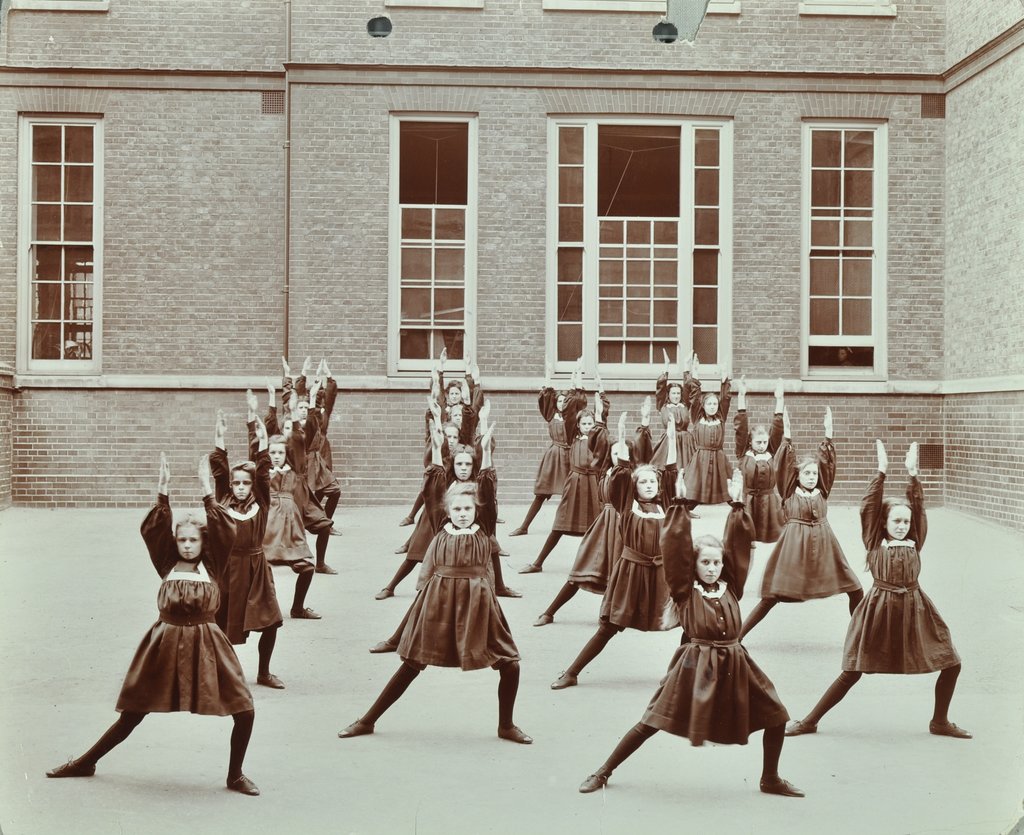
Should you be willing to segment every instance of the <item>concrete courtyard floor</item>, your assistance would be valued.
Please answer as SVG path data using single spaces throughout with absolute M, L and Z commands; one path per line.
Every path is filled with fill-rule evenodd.
M 406 507 L 341 508 L 342 538 L 332 540 L 328 558 L 341 574 L 315 578 L 307 603 L 324 615 L 322 622 L 284 620 L 272 666 L 288 687 L 281 692 L 255 686 L 256 639 L 237 649 L 255 691 L 256 723 L 244 769 L 263 791 L 251 799 L 224 790 L 230 720 L 179 714 L 152 715 L 86 779 L 47 780 L 43 772 L 84 751 L 114 721 L 116 696 L 137 644 L 156 616 L 157 579 L 137 531 L 145 511 L 8 509 L 0 514 L 0 658 L 0 829 L 4 835 L 135 833 L 386 833 L 428 835 L 623 833 L 669 831 L 731 833 L 970 833 L 1000 835 L 1017 829 L 1024 796 L 1024 543 L 1020 534 L 947 509 L 932 510 L 921 584 L 949 625 L 964 664 L 950 718 L 975 734 L 971 742 L 928 735 L 935 676 L 866 676 L 811 736 L 786 740 L 780 772 L 808 794 L 804 800 L 759 794 L 760 733 L 746 746 L 690 747 L 686 740 L 660 733 L 617 770 L 606 791 L 582 796 L 576 789 L 641 715 L 678 642 L 679 633 L 619 634 L 569 691 L 548 689 L 595 629 L 599 598 L 582 592 L 544 629 L 531 625 L 564 581 L 579 540 L 563 539 L 539 575 L 515 575 L 536 554 L 552 522 L 554 507 L 549 501 L 525 538 L 508 538 L 526 508 L 504 505 L 498 537 L 513 555 L 504 561 L 507 580 L 525 597 L 501 601 L 524 660 L 515 720 L 537 741 L 521 747 L 495 737 L 497 673 L 428 669 L 380 722 L 374 736 L 339 741 L 335 733 L 362 714 L 397 667 L 397 655 L 370 655 L 366 648 L 389 635 L 413 598 L 415 576 L 404 581 L 394 599 L 378 602 L 372 596 L 391 577 L 401 558 L 391 553 L 411 529 L 396 526 Z M 803 716 L 837 674 L 848 617 L 845 597 L 776 608 L 744 643 L 795 717 Z M 830 519 L 855 571 L 864 567 L 855 507 L 833 507 Z M 759 546 L 742 608 L 755 603 L 768 547 Z M 705 508 L 695 531 L 721 533 L 725 508 Z M 295 579 L 288 569 L 274 569 L 279 598 L 287 611 Z

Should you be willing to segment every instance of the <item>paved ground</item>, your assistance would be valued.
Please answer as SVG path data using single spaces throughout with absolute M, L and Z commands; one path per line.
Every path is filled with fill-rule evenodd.
M 278 642 L 273 670 L 288 684 L 284 692 L 255 687 L 257 717 L 245 770 L 264 792 L 255 799 L 224 790 L 230 720 L 177 714 L 150 716 L 127 742 L 102 761 L 94 779 L 47 781 L 43 772 L 87 747 L 116 718 L 113 708 L 126 666 L 155 613 L 156 579 L 137 532 L 144 511 L 9 509 L 0 514 L 0 658 L 0 828 L 5 835 L 64 833 L 405 833 L 452 835 L 487 833 L 616 833 L 678 830 L 726 833 L 1007 833 L 1021 816 L 1024 781 L 1024 552 L 1020 535 L 948 510 L 932 512 L 922 584 L 948 622 L 965 664 L 950 717 L 976 734 L 972 742 L 928 735 L 934 677 L 865 677 L 813 736 L 786 741 L 781 772 L 808 793 L 804 800 L 762 796 L 757 790 L 761 745 L 690 747 L 685 740 L 660 733 L 616 772 L 606 792 L 583 796 L 576 789 L 641 714 L 678 641 L 678 633 L 620 635 L 584 674 L 579 687 L 558 693 L 547 688 L 593 631 L 599 598 L 581 592 L 549 627 L 530 626 L 560 586 L 575 552 L 575 539 L 559 544 L 543 574 L 520 577 L 513 572 L 536 554 L 554 514 L 549 504 L 524 539 L 507 538 L 525 508 L 505 506 L 499 536 L 514 555 L 504 563 L 511 583 L 527 595 L 503 604 L 524 659 L 516 721 L 537 740 L 527 748 L 495 737 L 497 674 L 428 669 L 380 722 L 375 736 L 339 741 L 335 732 L 361 714 L 397 666 L 396 655 L 368 655 L 366 648 L 392 631 L 413 596 L 413 577 L 387 602 L 372 599 L 401 559 L 390 553 L 409 530 L 395 527 L 405 508 L 347 509 L 341 515 L 346 535 L 330 544 L 339 577 L 316 576 L 308 602 L 325 615 L 321 622 L 286 621 Z M 837 673 L 847 617 L 846 597 L 776 608 L 745 643 L 795 716 L 804 714 Z M 831 519 L 855 569 L 864 565 L 854 507 L 836 507 Z M 720 533 L 725 509 L 707 509 L 696 530 Z M 743 608 L 753 604 L 767 550 L 758 552 Z M 281 600 L 290 601 L 293 575 L 285 569 L 275 573 Z M 256 670 L 255 640 L 239 651 L 250 677 Z

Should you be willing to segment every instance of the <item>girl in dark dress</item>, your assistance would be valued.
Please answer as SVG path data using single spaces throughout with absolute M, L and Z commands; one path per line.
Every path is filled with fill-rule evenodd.
M 746 408 L 746 381 L 741 377 L 737 389 L 738 410 L 734 419 L 736 460 L 738 469 L 743 473 L 747 508 L 755 525 L 754 541 L 769 543 L 778 541 L 782 528 L 782 506 L 778 491 L 775 457 L 784 436 L 783 416 L 784 404 L 784 392 L 782 379 L 778 380 L 775 391 L 775 409 L 770 428 L 758 423 L 750 430 Z
M 730 384 L 727 374 L 723 372 L 719 392 L 696 393 L 692 398 L 689 431 L 692 449 L 684 470 L 687 498 L 691 509 L 698 504 L 720 504 L 728 501 L 727 487 L 732 471 L 724 451 L 725 437 L 725 424 L 730 404 Z M 694 355 L 691 376 L 698 386 L 698 360 Z
M 931 600 L 919 589 L 920 554 L 928 530 L 921 485 L 918 480 L 918 444 L 912 443 L 905 460 L 909 478 L 905 500 L 883 499 L 888 457 L 880 439 L 877 444 L 878 473 L 871 483 L 861 505 L 862 536 L 874 585 L 852 614 L 845 643 L 842 672 L 807 717 L 793 722 L 786 729 L 787 736 L 816 733 L 818 721 L 847 694 L 864 673 L 917 674 L 940 671 L 935 688 L 934 712 L 929 727 L 931 734 L 968 739 L 972 734 L 948 721 L 948 710 L 962 665 L 946 625 Z
M 484 470 L 476 482 L 462 481 L 449 487 L 443 498 L 434 480 L 433 489 L 425 493 L 425 513 L 447 514 L 448 521 L 441 525 L 426 554 L 418 583 L 418 592 L 407 615 L 397 650 L 403 663 L 366 714 L 338 733 L 341 738 L 372 734 L 378 719 L 403 693 L 426 666 L 457 667 L 467 671 L 491 667 L 499 671 L 498 700 L 498 737 L 526 745 L 533 740 L 514 724 L 513 713 L 520 675 L 518 651 L 494 591 L 491 557 L 491 538 L 475 520 L 494 502 L 494 480 Z M 442 435 L 439 425 L 434 432 L 434 465 L 440 468 Z M 484 435 L 484 450 L 488 448 L 490 432 Z
M 664 468 L 667 460 L 667 428 L 670 422 L 674 425 L 677 449 L 676 458 L 676 466 L 681 471 L 685 469 L 693 450 L 693 443 L 689 431 L 691 406 L 694 396 L 700 393 L 700 384 L 692 378 L 692 353 L 685 363 L 682 382 L 670 381 L 671 364 L 667 352 L 663 349 L 665 367 L 663 372 L 656 381 L 655 408 L 661 417 L 663 427 L 666 431 L 654 447 L 650 461 L 655 467 Z
M 259 661 L 257 683 L 275 689 L 284 689 L 282 681 L 270 672 L 270 662 L 276 642 L 277 632 L 283 621 L 276 594 L 272 571 L 266 559 L 263 548 L 270 503 L 270 464 L 266 428 L 253 411 L 249 411 L 249 423 L 253 423 L 257 439 L 256 459 L 229 465 L 225 445 L 226 420 L 222 411 L 218 411 L 215 433 L 215 448 L 209 455 L 218 501 L 235 522 L 237 532 L 221 587 L 222 599 L 216 619 L 233 644 L 244 644 L 251 631 L 261 632 L 258 648 Z
M 254 720 L 253 704 L 238 657 L 214 618 L 220 599 L 219 587 L 235 536 L 235 524 L 223 507 L 214 502 L 212 478 L 207 457 L 200 458 L 199 477 L 204 496 L 205 515 L 189 513 L 174 523 L 168 496 L 170 468 L 162 452 L 157 502 L 142 523 L 141 532 L 154 567 L 162 580 L 157 597 L 160 616 L 142 640 L 131 663 L 115 708 L 122 715 L 86 753 L 46 773 L 49 778 L 94 776 L 97 762 L 130 735 L 148 713 L 184 711 L 203 715 L 232 716 L 234 721 L 226 786 L 230 789 L 248 795 L 259 795 L 259 789 L 241 771 Z
M 676 650 L 666 674 L 639 723 L 626 733 L 605 763 L 582 783 L 579 792 L 590 793 L 604 787 L 614 770 L 660 729 L 689 739 L 695 747 L 707 741 L 722 744 L 746 744 L 750 734 L 764 728 L 762 771 L 759 788 L 766 793 L 800 797 L 804 794 L 777 773 L 788 715 L 772 684 L 737 641 L 740 622 L 739 602 L 749 566 L 751 521 L 742 501 L 742 477 L 731 479 L 728 486 L 732 509 L 728 518 L 723 543 L 711 535 L 692 540 L 689 514 L 683 501 L 684 485 L 681 476 L 676 486 L 680 500 L 670 507 L 660 536 L 665 576 L 688 640 Z

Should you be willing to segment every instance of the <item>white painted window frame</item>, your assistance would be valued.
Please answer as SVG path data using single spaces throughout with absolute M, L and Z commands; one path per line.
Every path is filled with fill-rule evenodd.
M 887 254 L 888 228 L 888 123 L 878 120 L 834 120 L 803 120 L 801 132 L 801 378 L 807 380 L 837 379 L 888 380 L 887 298 L 888 294 Z M 872 335 L 868 337 L 815 337 L 813 343 L 810 334 L 811 164 L 811 130 L 852 130 L 871 131 L 875 134 L 874 151 L 872 247 L 874 254 L 872 269 Z M 834 367 L 811 370 L 807 351 L 812 344 L 860 347 L 874 348 L 874 368 Z
M 16 365 L 19 373 L 83 376 L 99 374 L 102 366 L 103 331 L 104 195 L 104 122 L 101 116 L 23 115 L 19 119 L 17 287 L 18 291 Z M 93 257 L 93 290 L 92 357 L 87 360 L 44 360 L 31 358 L 32 332 L 32 272 L 29 255 L 31 245 L 32 211 L 32 126 L 40 124 L 75 126 L 89 125 L 93 127 Z
M 387 8 L 444 8 L 467 9 L 484 9 L 484 0 L 385 0 L 384 5 Z
M 666 0 L 542 0 L 543 11 L 577 11 L 657 13 L 665 16 L 667 10 Z M 741 15 L 741 0 L 711 0 L 706 13 L 720 15 Z
M 575 362 L 557 360 L 558 297 L 558 127 L 563 126 L 584 127 L 584 206 L 595 207 L 597 200 L 596 154 L 598 125 L 677 126 L 681 128 L 679 256 L 679 307 L 677 319 L 677 333 L 681 351 L 685 351 L 692 340 L 692 328 L 694 212 L 694 132 L 702 127 L 719 130 L 719 242 L 720 258 L 718 276 L 718 363 L 701 363 L 701 376 L 712 380 L 726 369 L 731 372 L 733 319 L 733 123 L 732 119 L 574 116 L 554 116 L 548 119 L 548 140 L 546 266 L 546 358 L 557 374 L 571 373 Z M 596 213 L 584 211 L 584 325 L 583 348 L 584 372 L 591 375 L 598 370 L 604 380 L 654 379 L 664 369 L 664 364 L 598 364 L 598 337 L 599 305 L 597 287 L 588 290 L 587 280 L 597 283 L 599 251 L 599 221 Z M 673 367 L 674 373 L 680 374 L 685 357 L 679 356 Z
M 889 0 L 801 0 L 798 4 L 799 15 L 846 16 L 891 17 L 897 16 L 897 6 Z
M 109 12 L 109 0 L 9 0 L 11 10 L 27 10 L 57 12 L 69 11 L 80 12 Z
M 401 295 L 401 214 L 399 201 L 400 129 L 401 122 L 448 122 L 468 125 L 467 194 L 465 241 L 464 334 L 464 354 L 476 355 L 477 318 L 478 196 L 478 114 L 448 113 L 415 112 L 393 112 L 389 115 L 388 261 L 388 375 L 393 376 L 414 373 L 430 372 L 432 360 L 400 359 Z M 465 371 L 465 361 L 451 359 L 446 364 L 446 370 Z

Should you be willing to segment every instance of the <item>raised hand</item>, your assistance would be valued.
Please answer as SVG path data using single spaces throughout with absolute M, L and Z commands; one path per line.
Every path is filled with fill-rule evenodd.
M 729 481 L 727 487 L 730 498 L 733 503 L 743 502 L 743 489 L 744 485 L 743 476 L 739 469 L 734 469 L 732 476 Z
M 666 349 L 662 348 L 662 352 L 665 369 L 667 373 L 670 369 L 671 364 L 669 356 Z
M 648 425 L 650 420 L 652 402 L 650 396 L 646 396 L 641 405 L 640 413 L 642 425 Z M 674 423 L 674 421 L 670 421 L 670 423 Z
M 491 443 L 496 427 L 496 422 L 487 425 L 487 427 L 481 438 L 480 445 L 485 454 L 489 452 Z
M 478 414 L 480 423 L 486 425 L 488 422 L 491 410 L 491 403 L 489 399 L 485 399 L 483 405 L 481 406 Z
M 440 369 L 443 371 L 445 364 L 447 360 L 447 350 L 446 346 L 442 348 L 441 353 L 439 357 L 439 361 Z
M 745 379 L 745 375 L 741 375 L 741 376 L 737 382 L 737 392 L 739 397 L 745 397 L 747 393 L 747 389 Z
M 213 495 L 213 479 L 208 455 L 202 455 L 199 457 L 197 474 L 203 496 L 208 496 Z
M 266 388 L 268 395 L 269 405 L 272 406 L 274 405 L 276 396 L 276 385 L 274 380 L 268 379 L 267 383 Z
M 774 392 L 774 396 L 776 400 L 781 400 L 784 396 L 784 384 L 782 378 L 779 378 L 776 383 L 776 386 Z
M 784 438 L 788 440 L 792 438 L 791 431 L 791 426 L 789 413 L 787 408 L 784 408 L 782 413 L 783 421 L 783 430 Z
M 269 440 L 266 427 L 262 420 L 257 415 L 254 420 L 255 426 L 255 433 L 258 443 L 258 449 L 263 450 L 267 449 Z
M 216 414 L 215 431 L 215 445 L 217 448 L 224 449 L 225 438 L 227 425 L 226 418 L 223 409 L 218 409 Z
M 694 381 L 699 381 L 700 377 L 699 370 L 700 372 L 700 367 L 698 355 L 694 352 L 692 357 L 691 376 Z
M 595 388 L 598 393 L 604 393 L 604 388 L 602 379 L 599 373 L 595 373 L 594 379 L 595 381 Z
M 595 423 L 604 423 L 604 401 L 600 391 L 595 393 Z
M 166 453 L 162 451 L 160 454 L 160 459 L 158 483 L 158 495 L 168 496 L 170 476 L 170 468 Z
M 688 372 L 692 372 L 693 363 L 695 356 L 692 351 L 687 353 L 684 369 L 684 371 Z
M 826 407 L 824 422 L 823 422 L 825 438 L 831 440 L 833 436 L 833 415 L 830 407 Z
M 247 407 L 249 412 L 250 421 L 257 411 L 258 409 L 258 401 L 256 396 L 251 389 L 247 389 L 245 394 Z
M 917 477 L 919 470 L 919 446 L 917 442 L 912 442 L 907 452 L 905 462 L 905 466 L 910 477 Z
M 301 377 L 309 377 L 312 370 L 312 356 L 306 356 L 303 363 L 301 370 Z
M 325 358 L 322 360 L 323 372 L 323 376 L 327 379 L 331 379 L 332 375 L 327 362 Z
M 281 361 L 282 361 L 283 375 L 285 377 L 291 377 L 291 370 L 288 362 L 286 358 L 282 356 Z
M 293 389 L 289 395 L 287 406 L 289 416 L 293 422 L 299 420 L 299 415 L 297 414 L 298 400 L 298 394 Z
M 678 499 L 686 499 L 685 474 L 685 470 L 679 469 L 675 484 L 675 494 Z
M 616 441 L 620 442 L 624 441 L 625 435 L 625 429 L 627 421 L 627 417 L 628 413 L 624 411 L 621 413 L 618 421 Z
M 887 473 L 888 461 L 887 452 L 883 443 L 880 439 L 876 439 L 876 450 L 878 471 L 883 474 Z

